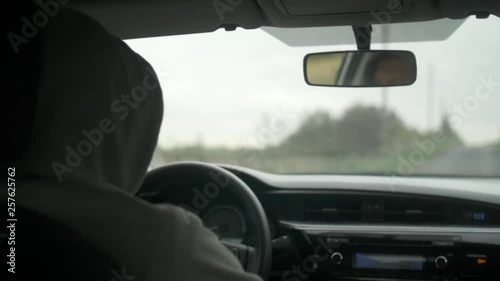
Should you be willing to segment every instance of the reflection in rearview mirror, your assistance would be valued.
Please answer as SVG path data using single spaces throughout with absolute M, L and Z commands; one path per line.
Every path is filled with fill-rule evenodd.
M 381 50 L 377 51 L 350 51 L 308 54 L 304 59 L 304 72 L 306 83 L 310 85 L 319 86 L 350 87 L 380 87 L 412 85 L 416 80 L 416 60 L 414 54 L 408 51 L 390 51 Z

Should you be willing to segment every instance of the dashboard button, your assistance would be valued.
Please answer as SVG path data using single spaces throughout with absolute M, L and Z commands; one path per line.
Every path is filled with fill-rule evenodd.
M 343 255 L 341 254 L 342 253 L 336 252 L 331 255 L 331 259 L 332 263 L 336 265 L 340 265 L 342 263 L 343 259 Z
M 434 262 L 436 267 L 436 268 L 441 269 L 445 268 L 447 266 L 448 262 L 447 258 L 443 256 L 439 256 L 437 257 L 436 257 Z

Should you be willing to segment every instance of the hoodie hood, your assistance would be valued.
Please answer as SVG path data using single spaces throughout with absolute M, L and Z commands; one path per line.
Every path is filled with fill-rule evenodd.
M 47 25 L 39 29 L 42 49 L 41 73 L 35 109 L 35 121 L 32 136 L 25 156 L 19 165 L 19 169 L 30 179 L 44 179 L 61 183 L 74 181 L 100 187 L 121 189 L 129 193 L 135 193 L 142 183 L 156 145 L 163 114 L 162 92 L 157 78 L 151 66 L 141 57 L 129 48 L 124 42 L 107 32 L 101 25 L 84 14 L 68 9 L 62 9 L 55 17 L 49 19 Z

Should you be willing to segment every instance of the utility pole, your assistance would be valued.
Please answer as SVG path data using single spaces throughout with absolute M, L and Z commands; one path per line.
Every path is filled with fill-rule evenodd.
M 382 49 L 386 49 L 387 41 L 388 43 L 389 30 L 389 26 L 390 25 L 386 24 L 385 25 L 381 25 L 381 34 L 380 32 L 381 36 Z M 385 115 L 387 113 L 388 107 L 388 87 L 383 87 L 381 88 L 382 102 L 382 109 Z
M 427 131 L 431 131 L 433 126 L 434 108 L 435 99 L 434 94 L 434 87 L 433 66 L 431 62 L 428 67 L 428 72 L 427 93 L 427 108 L 426 113 L 427 127 Z
M 389 131 L 388 116 L 388 87 L 382 87 L 381 90 L 382 122 L 382 126 L 381 139 L 384 143 L 387 137 L 387 132 Z M 388 43 L 389 31 L 389 26 L 390 25 L 386 24 L 380 26 L 381 43 L 381 49 L 386 49 L 387 41 Z

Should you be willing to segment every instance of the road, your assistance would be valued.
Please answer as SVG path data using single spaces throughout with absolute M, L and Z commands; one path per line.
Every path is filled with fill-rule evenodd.
M 500 177 L 500 154 L 494 146 L 485 146 L 483 147 L 465 147 L 453 149 L 444 152 L 428 160 L 418 168 L 416 170 L 416 174 L 432 174 L 455 175 L 466 175 L 489 176 Z

